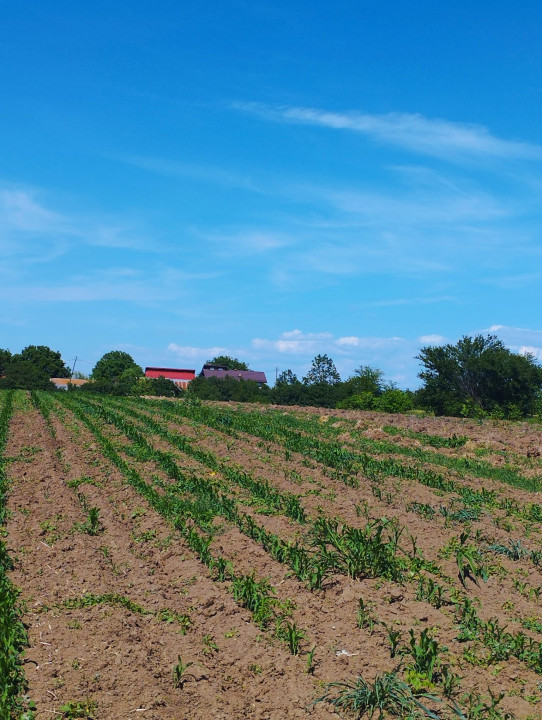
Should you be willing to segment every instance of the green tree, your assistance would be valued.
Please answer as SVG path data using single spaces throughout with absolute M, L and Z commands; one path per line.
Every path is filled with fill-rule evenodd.
M 325 354 L 321 355 L 319 354 L 313 359 L 311 367 L 307 375 L 303 378 L 303 382 L 307 385 L 325 384 L 330 385 L 334 385 L 340 382 L 340 376 L 332 359 Z
M 50 381 L 48 373 L 41 369 L 31 362 L 27 360 L 15 359 L 6 366 L 4 376 L 0 381 L 0 388 L 35 390 L 55 390 L 54 384 Z
M 92 371 L 91 380 L 101 380 L 136 379 L 144 375 L 142 368 L 136 364 L 132 357 L 126 352 L 116 350 L 107 353 L 97 362 Z
M 227 369 L 232 370 L 249 370 L 248 364 L 230 356 L 224 355 L 219 355 L 208 361 L 208 364 L 227 367 Z
M 275 387 L 280 386 L 284 386 L 293 385 L 296 383 L 300 383 L 298 379 L 291 369 L 287 369 L 280 374 L 277 378 L 275 385 Z
M 379 369 L 370 367 L 369 365 L 362 365 L 354 371 L 354 375 L 349 380 L 356 388 L 356 392 L 372 392 L 375 396 L 381 393 L 383 389 L 383 379 L 384 373 Z
M 270 397 L 271 401 L 277 404 L 292 405 L 306 404 L 304 400 L 306 393 L 307 387 L 300 382 L 292 370 L 289 369 L 282 372 L 278 377 L 273 388 L 270 390 Z
M 12 356 L 11 352 L 6 349 L 0 349 L 0 376 L 4 375 L 6 367 L 11 362 Z
M 158 378 L 151 378 L 151 394 L 163 397 L 177 397 L 181 395 L 183 391 L 171 380 L 167 379 L 163 376 L 159 376 Z
M 268 402 L 272 391 L 264 384 L 261 388 L 258 383 L 250 380 L 241 380 L 228 376 L 224 378 L 211 377 L 207 378 L 203 377 L 198 377 L 191 381 L 187 389 L 188 396 L 197 397 L 202 400 L 215 400 L 245 402 Z
M 48 377 L 67 378 L 71 377 L 70 369 L 66 366 L 59 351 L 54 351 L 46 346 L 29 345 L 20 352 L 12 357 L 12 362 L 22 361 L 29 362 L 41 371 L 45 372 Z
M 542 388 L 542 369 L 535 361 L 534 356 L 516 354 L 507 349 L 495 335 L 478 335 L 473 338 L 464 336 L 454 345 L 423 347 L 417 357 L 425 368 L 418 376 L 425 382 L 417 394 L 420 404 L 441 415 L 454 415 L 498 412 L 506 416 L 531 414 L 534 410 Z
M 361 366 L 354 371 L 354 374 L 344 383 L 346 395 L 362 395 L 368 393 L 374 396 L 379 396 L 382 392 L 384 387 L 383 380 L 384 373 L 381 370 L 367 366 Z

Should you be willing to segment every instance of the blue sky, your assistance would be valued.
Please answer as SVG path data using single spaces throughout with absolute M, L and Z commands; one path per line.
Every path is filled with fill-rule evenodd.
M 218 353 L 234 354 L 273 379 L 276 367 L 304 375 L 316 353 L 329 353 L 344 379 L 362 364 L 377 367 L 401 387 L 417 387 L 418 348 L 476 333 L 494 332 L 514 351 L 530 350 L 542 361 L 541 281 L 542 277 L 542 60 L 538 32 L 542 22 L 541 3 L 476 2 L 328 1 L 133 2 L 1 0 L 0 5 L 0 90 L 0 346 L 17 352 L 29 344 L 47 344 L 86 373 L 107 350 L 123 349 L 142 365 L 195 367 Z

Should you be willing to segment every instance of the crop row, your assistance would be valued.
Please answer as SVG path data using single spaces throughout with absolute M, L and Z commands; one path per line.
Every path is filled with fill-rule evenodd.
M 354 447 L 363 452 L 377 454 L 398 454 L 414 458 L 420 461 L 453 469 L 460 474 L 494 480 L 529 490 L 539 490 L 540 478 L 526 478 L 510 466 L 496 467 L 487 462 L 465 457 L 456 457 L 417 448 L 407 447 L 394 442 L 367 438 L 354 426 L 354 421 L 350 421 L 351 442 Z M 310 417 L 298 417 L 290 413 L 286 414 L 276 411 L 269 411 L 265 413 L 217 409 L 192 403 L 185 403 L 184 411 L 193 415 L 197 414 L 199 419 L 215 417 L 223 427 L 234 427 L 245 432 L 252 432 L 244 428 L 251 427 L 259 436 L 261 430 L 269 429 L 279 435 L 286 435 L 293 430 L 309 436 L 335 438 L 344 435 L 345 428 L 342 423 L 321 422 Z M 438 447 L 460 447 L 466 440 L 465 436 L 447 438 L 410 431 L 403 431 L 406 435 L 415 437 L 425 443 Z M 387 427 L 383 429 L 391 434 L 395 429 Z M 343 447 L 344 441 L 338 446 Z M 404 434 L 399 430 L 398 435 Z
M 519 515 L 521 510 L 524 516 L 528 517 L 532 520 L 536 516 L 535 511 L 539 509 L 538 505 L 531 504 L 527 508 L 523 508 L 514 501 L 499 498 L 494 492 L 490 493 L 484 489 L 480 492 L 454 484 L 454 488 L 460 493 L 464 504 L 463 508 L 454 512 L 449 512 L 446 507 L 441 508 L 441 514 L 452 521 L 467 522 L 473 519 L 478 519 L 481 509 L 485 503 L 498 506 L 504 506 L 509 513 L 513 501 L 512 509 Z M 132 406 L 132 402 L 123 401 L 114 402 L 116 407 L 129 417 L 138 419 L 146 428 L 166 439 L 172 444 L 183 449 L 188 445 L 188 453 L 202 460 L 212 468 L 219 468 L 218 462 L 213 454 L 193 446 L 193 441 L 188 439 L 183 435 L 179 435 L 168 430 L 166 426 L 151 419 L 148 415 L 136 412 Z M 487 547 L 487 550 L 506 555 L 514 559 L 518 548 L 520 553 L 520 558 L 529 557 L 537 568 L 541 563 L 541 551 L 530 551 L 522 546 L 520 541 L 510 543 L 509 547 L 502 546 L 497 543 Z M 406 508 L 421 513 L 432 513 L 427 517 L 432 517 L 436 514 L 433 508 L 417 503 L 412 503 Z M 227 473 L 229 469 L 227 465 L 220 463 L 221 472 Z M 374 485 L 373 489 L 374 495 L 380 492 L 378 486 Z M 242 472 L 244 478 L 250 478 L 249 474 Z M 436 570 L 425 565 L 432 573 Z M 177 438 L 181 439 L 181 445 L 177 443 Z M 232 473 L 239 472 L 235 468 Z M 252 478 L 249 482 L 256 483 Z M 270 486 L 265 484 L 266 489 Z
M 364 528 L 355 528 L 319 517 L 312 525 L 309 534 L 311 545 L 309 549 L 298 542 L 288 542 L 267 530 L 256 522 L 252 516 L 238 511 L 234 500 L 223 493 L 218 493 L 208 479 L 201 479 L 193 474 L 189 476 L 181 471 L 170 454 L 157 450 L 149 444 L 144 435 L 126 418 L 99 404 L 91 404 L 86 409 L 119 428 L 137 447 L 137 454 L 140 459 L 154 460 L 185 491 L 194 492 L 211 500 L 210 506 L 247 536 L 256 541 L 277 561 L 290 567 L 299 580 L 307 581 L 310 588 L 320 588 L 324 578 L 331 573 L 339 573 L 358 578 L 367 577 L 383 577 L 401 581 L 406 571 L 424 564 L 414 546 L 411 558 L 398 546 L 402 531 L 397 522 L 385 519 L 368 520 Z M 172 440 L 182 437 L 170 433 Z M 245 477 L 255 482 L 246 472 Z
M 287 543 L 258 525 L 250 516 L 237 513 L 229 503 L 226 510 L 221 506 L 220 513 L 236 525 L 242 532 L 260 543 L 273 558 L 290 566 L 299 579 L 308 580 L 309 588 L 321 587 L 321 581 L 327 572 L 343 573 L 353 577 L 382 577 L 401 582 L 407 577 L 418 581 L 418 599 L 425 600 L 438 607 L 444 604 L 452 605 L 461 628 L 464 603 L 468 603 L 467 597 L 452 591 L 449 601 L 445 599 L 445 588 L 429 577 L 420 575 L 419 571 L 424 567 L 438 573 L 438 568 L 428 565 L 419 557 L 417 567 L 413 560 L 416 555 L 416 547 L 408 560 L 397 556 L 402 529 L 396 524 L 381 520 L 368 521 L 364 528 L 352 528 L 333 519 L 320 517 L 313 521 L 310 534 L 313 547 L 319 548 L 317 554 L 311 556 L 298 542 L 294 545 Z M 475 547 L 467 543 L 468 535 L 464 533 L 453 549 L 462 582 L 467 574 L 472 577 L 485 577 L 481 554 Z M 540 645 L 521 632 L 507 636 L 509 654 L 525 662 L 537 672 L 541 672 Z M 479 620 L 480 640 L 489 650 L 487 661 L 492 663 L 497 656 L 495 647 L 503 654 L 498 622 L 491 618 L 485 625 Z M 142 437 L 129 423 L 109 409 L 95 407 L 105 419 L 114 423 L 136 442 L 141 443 Z M 160 429 L 171 441 L 178 437 L 154 421 L 146 427 L 156 430 Z
M 286 456 L 293 451 L 311 458 L 332 469 L 334 477 L 352 486 L 356 486 L 358 473 L 379 484 L 384 477 L 396 477 L 412 480 L 435 490 L 457 494 L 468 508 L 492 508 L 504 510 L 507 514 L 516 516 L 527 522 L 542 522 L 542 505 L 536 502 L 521 504 L 513 498 L 500 497 L 495 491 L 485 489 L 475 490 L 432 470 L 416 465 L 406 465 L 391 458 L 376 459 L 367 453 L 356 453 L 337 442 L 327 442 L 290 428 L 295 423 L 303 423 L 296 418 L 291 419 L 274 412 L 265 414 L 241 412 L 230 412 L 194 403 L 174 403 L 163 401 L 150 401 L 151 405 L 158 407 L 166 416 L 186 418 L 198 422 L 235 437 L 239 431 L 276 443 L 285 448 Z M 446 465 L 450 459 L 460 461 L 465 469 L 467 464 L 480 471 L 481 464 L 466 458 L 450 458 L 434 453 L 428 453 L 432 457 L 420 456 L 420 451 L 403 447 L 419 461 L 441 457 Z M 390 446 L 398 448 L 396 444 L 365 440 L 371 444 L 371 451 L 377 453 L 390 452 Z M 521 476 L 515 476 L 514 484 L 521 486 L 535 482 Z M 494 471 L 500 471 L 486 463 L 482 465 Z M 307 425 L 312 429 L 316 422 L 309 420 Z
M 503 636 L 496 618 L 491 618 L 485 623 L 479 621 L 480 641 L 488 649 L 487 660 L 490 663 L 507 652 L 507 657 L 513 656 L 525 662 L 537 672 L 541 672 L 540 644 L 521 632 L 505 634 L 507 650 L 503 649 Z M 322 556 L 331 549 L 341 548 L 342 569 L 335 564 L 335 572 L 345 572 L 355 577 L 355 573 L 350 572 L 348 563 L 352 563 L 352 567 L 358 567 L 354 551 L 367 542 L 365 537 L 355 535 L 355 529 L 347 527 L 347 532 L 338 533 L 339 525 L 337 521 L 319 517 L 314 526 L 320 526 L 316 533 L 317 543 L 321 543 Z M 455 543 L 453 549 L 459 571 L 459 575 L 463 583 L 467 572 L 472 578 L 478 576 L 485 578 L 485 572 L 481 552 L 466 542 L 469 535 L 465 533 Z M 459 623 L 463 615 L 463 602 L 468 602 L 468 598 L 452 591 L 451 598 L 446 602 L 444 598 L 445 589 L 430 577 L 418 575 L 418 599 L 425 599 L 437 607 L 445 603 L 453 606 Z M 344 551 L 344 536 L 348 533 L 353 542 L 349 545 L 350 553 Z M 394 576 L 377 570 L 373 576 L 384 576 L 396 580 L 400 579 L 399 575 Z M 487 491 L 473 495 L 475 501 L 487 500 Z M 460 488 L 472 503 L 473 491 L 464 488 Z M 163 429 L 161 424 L 154 422 L 147 427 L 154 430 Z M 372 564 L 373 570 L 379 566 L 373 557 Z M 168 432 L 169 437 L 173 438 L 175 434 Z M 538 553 L 522 553 L 533 556 Z M 384 567 L 388 570 L 388 558 Z M 433 566 L 430 570 L 439 573 Z M 490 546 L 488 550 L 499 550 Z M 490 497 L 496 500 L 494 492 Z
M 211 470 L 220 473 L 228 483 L 232 483 L 246 489 L 256 498 L 264 502 L 270 510 L 283 514 L 295 521 L 301 523 L 306 523 L 305 512 L 297 496 L 291 493 L 278 492 L 270 483 L 253 477 L 248 473 L 239 468 L 220 461 L 214 454 L 195 445 L 192 440 L 185 435 L 170 432 L 164 424 L 157 422 L 150 417 L 127 406 L 126 402 L 116 402 L 112 400 L 101 403 L 101 409 L 108 407 L 124 413 L 132 420 L 136 420 L 141 426 L 165 440 L 174 447 Z M 119 427 L 118 423 L 122 422 L 117 415 L 109 415 Z M 106 419 L 105 414 L 101 414 Z
M 9 486 L 6 470 L 6 459 L 4 455 L 9 430 L 10 420 L 13 409 L 14 390 L 0 392 L 3 402 L 0 412 L 0 679 L 0 718 L 19 718 L 26 705 L 23 696 L 26 684 L 22 666 L 21 654 L 28 641 L 17 603 L 19 593 L 8 577 L 8 572 L 13 569 L 13 564 L 7 548 L 5 527 L 7 516 L 6 502 Z
M 290 619 L 290 601 L 280 602 L 275 596 L 275 591 L 267 579 L 257 580 L 254 574 L 236 574 L 232 562 L 221 556 L 213 556 L 210 547 L 214 533 L 211 520 L 218 515 L 226 517 L 235 513 L 233 501 L 217 492 L 206 481 L 183 474 L 170 455 L 152 449 L 141 435 L 137 444 L 141 454 L 139 459 L 153 459 L 176 483 L 167 487 L 156 487 L 145 481 L 138 471 L 122 458 L 113 442 L 92 419 L 96 414 L 93 408 L 80 401 L 75 402 L 70 398 L 62 398 L 64 402 L 93 435 L 99 444 L 102 452 L 120 471 L 131 486 L 145 498 L 150 505 L 179 531 L 191 549 L 210 570 L 218 581 L 229 581 L 232 594 L 238 603 L 252 612 L 255 622 L 263 628 L 274 623 L 276 636 L 285 641 L 292 652 L 299 652 L 299 638 L 304 634 Z M 37 397 L 40 404 L 47 402 L 41 392 Z M 193 498 L 185 497 L 188 492 Z
M 97 402 L 63 395 L 62 401 L 96 437 L 104 454 L 118 467 L 131 484 L 139 483 L 150 504 L 178 528 L 191 548 L 209 568 L 218 581 L 227 581 L 236 600 L 253 612 L 255 621 L 266 627 L 276 623 L 276 635 L 286 642 L 292 652 L 299 652 L 299 642 L 303 634 L 278 602 L 269 581 L 256 579 L 254 575 L 237 575 L 228 558 L 212 555 L 213 518 L 219 515 L 259 543 L 275 559 L 289 566 L 296 576 L 315 588 L 322 585 L 315 573 L 340 573 L 357 577 L 386 577 L 396 581 L 411 580 L 418 583 L 417 598 L 438 607 L 450 605 L 457 622 L 460 640 L 465 642 L 465 658 L 472 664 L 493 664 L 515 657 L 539 674 L 542 666 L 540 644 L 523 633 L 507 631 L 494 617 L 484 622 L 478 617 L 467 594 L 453 589 L 444 576 L 438 575 L 443 585 L 421 573 L 425 567 L 414 552 L 403 556 L 399 544 L 402 528 L 396 523 L 369 519 L 363 528 L 352 528 L 332 518 L 321 517 L 297 519 L 301 527 L 308 527 L 306 537 L 309 546 L 286 542 L 259 525 L 252 516 L 239 511 L 235 500 L 220 491 L 220 478 L 204 479 L 180 470 L 177 458 L 170 452 L 158 451 L 149 441 L 152 436 L 162 437 L 167 443 L 233 482 L 235 477 L 226 475 L 227 464 L 171 430 L 167 424 L 150 419 L 130 407 L 131 402 Z M 465 538 L 454 545 L 452 551 L 464 580 L 469 572 L 476 580 L 484 577 L 480 554 Z M 153 478 L 153 487 L 121 456 L 125 452 L 142 461 L 153 460 L 173 482 L 167 483 Z M 114 441 L 103 427 L 104 422 L 118 428 L 131 442 L 121 448 L 116 436 Z M 241 470 L 232 469 L 244 474 L 244 481 L 235 483 L 257 495 L 263 486 L 256 487 L 257 480 Z M 279 492 L 269 486 L 277 511 L 286 514 L 286 507 Z M 443 689 L 451 680 L 441 672 L 436 681 Z M 412 636 L 410 652 L 417 652 L 423 643 Z

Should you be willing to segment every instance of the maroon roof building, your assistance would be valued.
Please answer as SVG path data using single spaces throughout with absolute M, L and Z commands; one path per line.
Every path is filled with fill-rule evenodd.
M 250 380 L 256 382 L 260 385 L 268 383 L 267 381 L 265 373 L 260 371 L 246 370 L 237 370 L 229 369 L 225 366 L 216 365 L 209 363 L 205 363 L 200 373 L 200 377 L 210 378 L 215 377 L 221 379 L 227 377 L 231 377 L 237 380 Z

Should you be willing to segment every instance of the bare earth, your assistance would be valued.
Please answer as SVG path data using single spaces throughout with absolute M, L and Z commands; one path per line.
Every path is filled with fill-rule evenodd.
M 515 658 L 483 664 L 466 659 L 452 608 L 417 599 L 414 583 L 400 585 L 377 578 L 353 579 L 341 574 L 328 577 L 322 590 L 311 591 L 258 545 L 225 522 L 211 549 L 233 560 L 237 571 L 270 578 L 279 600 L 292 606 L 292 619 L 307 635 L 297 656 L 270 630 L 256 626 L 249 611 L 236 603 L 227 583 L 218 582 L 167 521 L 146 503 L 107 459 L 92 434 L 67 410 L 51 416 L 54 437 L 39 411 L 28 402 L 13 415 L 6 452 L 11 482 L 8 531 L 10 552 L 17 562 L 10 579 L 21 591 L 29 637 L 24 667 L 38 720 L 66 717 L 59 709 L 67 703 L 87 702 L 87 717 L 103 720 L 138 718 L 145 720 L 204 720 L 326 718 L 339 717 L 328 703 L 314 701 L 324 694 L 326 683 L 363 676 L 369 679 L 398 667 L 402 656 L 391 657 L 388 628 L 400 631 L 403 646 L 408 644 L 408 631 L 428 628 L 445 650 L 447 662 L 462 679 L 458 698 L 473 691 L 487 698 L 489 690 L 506 693 L 498 709 L 514 712 L 517 718 L 542 718 L 542 675 Z M 442 548 L 467 528 L 482 546 L 519 539 L 531 551 L 542 551 L 541 526 L 493 508 L 468 525 L 448 522 L 439 513 L 429 519 L 407 508 L 413 501 L 437 508 L 451 501 L 440 492 L 410 480 L 387 477 L 377 498 L 370 482 L 360 477 L 359 488 L 347 486 L 318 463 L 293 452 L 287 461 L 283 447 L 240 433 L 237 438 L 180 420 L 168 422 L 169 431 L 193 437 L 198 446 L 268 482 L 281 491 L 300 495 L 308 517 L 339 517 L 345 524 L 362 526 L 359 507 L 368 507 L 372 517 L 395 517 L 415 538 L 426 559 L 434 560 L 462 591 L 453 557 L 442 557 Z M 318 409 L 280 408 L 333 425 L 344 447 L 355 448 L 356 436 L 392 441 L 404 447 L 423 447 L 418 439 L 390 435 L 381 428 L 391 426 L 449 438 L 453 433 L 470 438 L 464 447 L 434 451 L 452 457 L 481 458 L 496 467 L 515 466 L 527 477 L 542 477 L 542 434 L 538 425 L 413 417 Z M 525 617 L 542 623 L 538 588 L 542 587 L 540 565 L 487 553 L 492 570 L 487 582 L 467 582 L 465 592 L 476 602 L 481 619 L 495 618 L 512 633 L 521 630 L 540 643 L 542 634 L 519 624 Z M 460 475 L 436 465 L 433 469 L 473 489 L 486 488 L 522 504 L 541 502 L 541 493 L 515 488 L 500 481 Z M 232 494 L 261 525 L 284 538 L 298 540 L 306 530 L 283 515 L 266 514 L 244 494 L 232 489 Z M 356 617 L 361 597 L 372 609 L 377 625 L 359 628 Z M 179 465 L 204 477 L 211 471 L 169 447 Z M 99 508 L 100 532 L 94 536 L 84 530 L 88 507 Z M 137 466 L 141 474 L 165 479 L 161 470 L 148 461 Z M 102 602 L 70 608 L 67 601 L 101 595 Z M 174 683 L 173 671 L 178 662 L 191 663 L 180 682 Z M 103 431 L 116 440 L 122 433 L 107 425 Z M 137 612 L 120 604 L 120 596 L 138 606 Z M 167 449 L 167 442 L 157 437 L 151 440 L 158 449 Z M 315 646 L 314 661 L 308 671 L 308 652 Z

